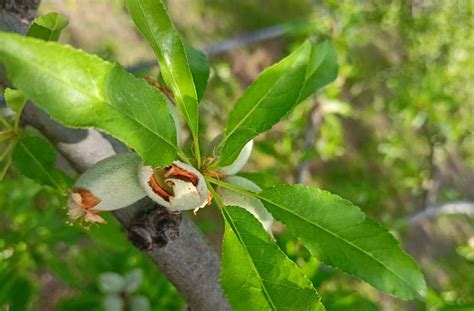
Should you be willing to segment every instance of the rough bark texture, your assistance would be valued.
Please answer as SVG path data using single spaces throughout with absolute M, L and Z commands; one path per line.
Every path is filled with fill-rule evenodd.
M 113 214 L 123 227 L 132 243 L 151 258 L 187 301 L 191 310 L 229 310 L 230 306 L 224 296 L 219 283 L 220 259 L 216 252 L 192 221 L 186 216 L 169 212 L 148 199 L 143 199 L 128 207 L 114 212 Z M 22 113 L 22 123 L 36 128 L 53 143 L 60 154 L 79 172 L 83 172 L 92 165 L 101 160 L 128 149 L 123 144 L 92 129 L 74 129 L 66 128 L 54 121 L 45 113 L 29 102 Z M 0 0 L 0 30 L 16 32 L 24 34 L 35 13 L 40 0 L 25 0 L 21 1 L 7 0 Z

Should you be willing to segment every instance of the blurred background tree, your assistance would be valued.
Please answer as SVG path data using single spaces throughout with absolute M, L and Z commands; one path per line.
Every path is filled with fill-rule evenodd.
M 176 0 L 167 2 L 171 12 L 185 38 L 197 47 L 206 47 L 229 38 L 271 27 L 277 36 L 210 55 L 211 73 L 209 87 L 201 104 L 203 139 L 209 141 L 220 133 L 226 113 L 245 87 L 266 67 L 288 53 L 308 36 L 317 41 L 329 37 L 338 51 L 340 69 L 338 79 L 320 94 L 300 105 L 290 118 L 257 139 L 253 154 L 244 174 L 265 188 L 283 181 L 312 184 L 338 194 L 361 206 L 366 213 L 382 221 L 395 232 L 412 255 L 419 261 L 430 288 L 426 300 L 407 303 L 384 295 L 367 285 L 319 263 L 278 223 L 274 229 L 279 245 L 308 275 L 321 293 L 328 310 L 474 310 L 474 139 L 472 135 L 474 117 L 474 2 L 467 0 L 326 1 L 310 0 L 246 0 L 236 1 L 214 0 Z M 63 203 L 53 191 L 38 186 L 10 169 L 0 188 L 0 305 L 10 305 L 10 310 L 186 310 L 186 304 L 170 283 L 159 273 L 151 262 L 128 244 L 115 221 L 88 231 L 67 225 Z M 135 69 L 142 75 L 156 75 L 159 69 L 146 65 L 154 58 L 151 50 L 136 31 L 120 0 L 42 0 L 39 13 L 57 11 L 68 17 L 71 23 L 62 35 L 62 41 Z M 222 227 L 216 210 L 206 208 L 194 218 L 219 250 Z M 444 203 L 465 201 L 463 213 L 453 213 Z

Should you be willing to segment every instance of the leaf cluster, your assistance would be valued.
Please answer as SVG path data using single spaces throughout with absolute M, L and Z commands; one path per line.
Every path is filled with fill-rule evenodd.
M 5 64 L 10 80 L 24 97 L 32 101 L 56 120 L 69 127 L 95 127 L 119 139 L 141 156 L 146 164 L 163 168 L 178 159 L 193 165 L 204 174 L 215 203 L 221 211 L 225 224 L 221 281 L 226 295 L 235 310 L 267 310 L 281 309 L 318 310 L 325 309 L 317 291 L 301 269 L 281 251 L 254 216 L 239 206 L 225 206 L 217 190 L 221 188 L 260 200 L 273 217 L 283 223 L 288 229 L 318 260 L 365 281 L 384 292 L 403 299 L 414 299 L 424 296 L 425 286 L 423 277 L 414 261 L 405 253 L 387 229 L 367 217 L 352 203 L 328 192 L 299 185 L 281 185 L 255 192 L 231 184 L 214 177 L 221 167 L 232 165 L 249 141 L 268 130 L 293 111 L 296 106 L 334 80 L 338 69 L 335 51 L 327 41 L 316 44 L 307 40 L 285 58 L 263 71 L 238 100 L 229 113 L 222 140 L 205 159 L 201 151 L 199 124 L 199 104 L 207 84 L 209 69 L 205 56 L 185 43 L 172 23 L 162 1 L 144 0 L 125 0 L 127 9 L 142 35 L 152 46 L 159 64 L 164 85 L 154 81 L 148 82 L 129 73 L 118 64 L 111 63 L 71 47 L 47 41 L 58 38 L 61 30 L 66 24 L 60 17 L 46 19 L 32 27 L 30 34 L 41 38 L 24 37 L 14 34 L 0 33 L 0 61 Z M 64 191 L 69 179 L 54 168 L 55 152 L 39 138 L 22 137 L 13 153 L 17 169 L 27 176 L 41 183 Z M 186 150 L 180 145 L 178 119 L 183 118 L 191 134 L 193 150 Z M 173 116 L 173 107 L 178 109 L 179 117 Z M 13 100 L 12 108 L 22 106 Z

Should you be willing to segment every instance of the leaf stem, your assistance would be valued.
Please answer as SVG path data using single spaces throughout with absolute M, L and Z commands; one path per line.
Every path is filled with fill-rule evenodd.
M 182 161 L 186 163 L 187 164 L 192 166 L 192 164 L 189 158 L 182 150 L 178 148 L 178 155 Z
M 4 124 L 4 126 L 8 129 L 13 129 L 13 128 L 10 123 L 6 120 L 2 112 L 0 110 L 0 122 Z
M 2 154 L 0 154 L 0 161 L 3 161 L 11 152 L 16 144 L 16 143 L 15 139 L 8 144 L 6 148 Z
M 211 182 L 207 181 L 208 188 L 212 195 L 215 200 L 216 203 L 219 208 L 222 209 L 225 205 L 220 197 L 216 191 L 210 183 Z
M 223 185 L 229 185 L 231 184 L 224 183 L 210 177 L 208 181 L 207 180 L 209 190 L 210 190 L 216 200 L 216 204 L 220 207 L 221 214 L 224 219 L 229 225 L 231 229 L 237 238 L 242 247 L 249 258 L 253 258 L 252 257 L 249 252 L 248 247 L 244 241 L 241 234 L 237 228 L 234 221 L 229 213 L 225 208 L 225 205 L 215 190 L 210 183 L 215 183 L 219 182 L 221 186 L 226 187 Z M 262 281 L 264 281 L 260 273 L 255 264 L 254 259 L 251 259 L 251 265 L 254 271 L 258 276 L 259 281 L 261 285 L 265 298 L 271 306 L 271 310 L 277 310 L 277 309 L 265 285 Z M 227 225 L 226 227 L 226 233 L 227 231 Z
M 4 181 L 3 180 L 9 167 L 11 163 L 12 159 L 11 155 L 8 155 L 3 167 L 1 167 L 0 172 L 0 181 Z
M 0 134 L 0 142 L 10 139 L 13 135 L 15 133 L 11 130 L 7 130 L 5 131 L 1 131 Z
M 198 136 L 199 134 L 195 133 L 197 134 L 193 135 L 193 140 L 194 148 L 195 158 L 197 162 L 197 169 L 200 169 L 201 167 L 201 156 L 199 142 Z
M 265 198 L 259 195 L 260 194 L 245 189 L 219 180 L 211 177 L 207 177 L 208 182 L 236 192 L 246 195 L 246 196 L 255 197 L 262 200 L 265 200 Z

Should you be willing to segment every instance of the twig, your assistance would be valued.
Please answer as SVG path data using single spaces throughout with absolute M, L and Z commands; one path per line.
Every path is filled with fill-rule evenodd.
M 471 217 L 474 217 L 474 202 L 464 201 L 455 201 L 457 202 L 452 202 L 430 206 L 426 208 L 422 211 L 408 218 L 407 221 L 411 225 L 419 223 L 429 218 L 433 218 L 442 215 L 460 214 L 464 214 Z
M 205 54 L 210 57 L 219 55 L 241 46 L 249 44 L 268 40 L 282 36 L 291 29 L 286 23 L 265 28 L 254 32 L 247 33 L 242 35 L 205 46 L 202 49 Z M 128 71 L 133 73 L 152 68 L 158 65 L 155 59 L 149 61 L 145 61 L 134 65 L 127 68 Z

